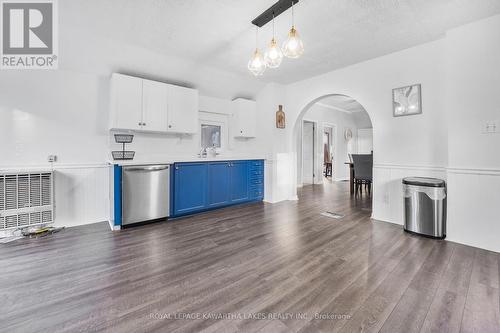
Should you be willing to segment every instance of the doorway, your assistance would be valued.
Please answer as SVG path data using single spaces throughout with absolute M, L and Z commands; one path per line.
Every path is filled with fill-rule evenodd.
M 323 124 L 323 176 L 328 179 L 334 179 L 334 172 L 333 168 L 334 164 L 334 154 L 335 136 L 334 125 Z
M 302 181 L 304 185 L 310 184 L 314 184 L 315 174 L 315 138 L 316 126 L 314 122 L 303 120 L 302 151 Z

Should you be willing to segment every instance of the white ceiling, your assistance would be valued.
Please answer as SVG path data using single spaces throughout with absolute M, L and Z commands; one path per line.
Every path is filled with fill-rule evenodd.
M 317 102 L 319 105 L 339 111 L 347 113 L 353 113 L 365 111 L 362 105 L 352 98 L 348 96 L 340 95 L 335 95 L 333 96 L 329 96 L 322 99 Z
M 254 48 L 254 28 L 249 22 L 276 1 L 271 0 L 72 0 L 59 2 L 60 10 L 60 31 L 79 31 L 89 36 L 89 42 L 94 38 L 102 38 L 137 46 L 170 57 L 180 57 L 202 66 L 208 66 L 240 76 L 250 76 L 245 66 Z M 270 82 L 288 83 L 440 38 L 450 28 L 500 13 L 500 0 L 494 0 L 328 0 L 301 0 L 296 7 L 296 25 L 303 38 L 306 50 L 302 58 L 294 60 L 285 59 L 278 70 L 267 70 L 263 77 L 255 80 Z M 282 42 L 290 26 L 291 17 L 289 10 L 277 18 L 276 28 L 278 39 Z M 271 23 L 261 29 L 261 48 L 271 37 Z
M 340 95 L 335 95 L 331 96 L 325 97 L 315 103 L 317 105 L 333 111 L 331 112 L 342 112 L 350 115 L 359 128 L 371 128 L 372 124 L 369 115 L 362 105 L 352 98 L 348 96 Z

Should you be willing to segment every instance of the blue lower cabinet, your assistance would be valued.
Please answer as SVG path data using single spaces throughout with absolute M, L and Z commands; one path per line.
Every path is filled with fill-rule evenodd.
M 235 203 L 249 200 L 249 192 L 248 161 L 234 161 L 230 163 L 230 194 L 231 194 L 230 199 L 231 203 Z
M 178 163 L 174 164 L 175 173 L 173 178 L 173 216 L 180 216 L 211 209 L 252 201 L 259 201 L 263 199 L 264 187 L 264 177 L 263 160 L 255 160 L 247 161 L 242 161 L 201 162 L 187 163 Z
M 182 215 L 192 213 L 206 209 L 208 202 L 207 188 L 208 184 L 208 165 L 205 163 L 176 163 L 174 166 L 174 204 L 173 215 Z
M 208 203 L 209 207 L 215 207 L 225 205 L 229 202 L 231 197 L 230 176 L 230 162 L 212 162 L 208 164 Z

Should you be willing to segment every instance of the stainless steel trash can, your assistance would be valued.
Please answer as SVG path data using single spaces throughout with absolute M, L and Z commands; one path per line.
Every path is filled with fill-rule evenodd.
M 403 178 L 404 202 L 404 230 L 408 232 L 434 238 L 444 239 L 446 236 L 446 184 L 444 180 L 434 178 L 416 177 Z

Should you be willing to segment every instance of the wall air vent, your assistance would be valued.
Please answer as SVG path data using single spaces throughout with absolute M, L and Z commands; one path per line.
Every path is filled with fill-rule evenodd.
M 24 172 L 22 173 L 0 173 L 0 230 L 19 228 L 36 225 L 53 223 L 54 197 L 53 172 Z

